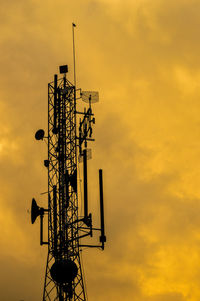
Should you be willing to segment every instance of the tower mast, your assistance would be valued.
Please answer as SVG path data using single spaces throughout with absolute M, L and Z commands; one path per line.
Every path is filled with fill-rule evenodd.
M 31 218 L 33 224 L 38 215 L 40 216 L 41 232 L 40 243 L 48 245 L 48 251 L 43 296 L 43 301 L 86 301 L 86 295 L 80 255 L 80 248 L 89 247 L 94 247 L 104 249 L 106 238 L 104 234 L 103 201 L 102 174 L 102 170 L 99 171 L 100 179 L 100 204 L 101 224 L 101 228 L 93 228 L 92 223 L 92 215 L 88 213 L 87 178 L 87 162 L 88 152 L 87 145 L 89 141 L 95 141 L 92 137 L 92 125 L 96 122 L 93 114 L 91 104 L 98 101 L 98 92 L 85 91 L 77 90 L 75 86 L 67 79 L 68 65 L 60 66 L 61 78 L 54 74 L 54 81 L 48 84 L 48 136 L 45 137 L 44 131 L 40 129 L 36 132 L 35 137 L 38 140 L 48 139 L 48 159 L 43 162 L 48 170 L 48 209 L 39 207 L 34 198 L 32 201 Z M 84 203 L 84 216 L 79 216 L 78 205 L 77 176 L 78 163 L 83 161 Z M 100 245 L 93 245 L 81 244 L 80 239 L 88 236 L 92 236 L 93 231 L 100 231 Z M 43 217 L 46 212 L 48 216 L 48 242 L 43 242 Z M 81 99 L 90 106 L 82 112 L 77 111 L 77 102 Z M 81 116 L 77 126 L 77 115 Z

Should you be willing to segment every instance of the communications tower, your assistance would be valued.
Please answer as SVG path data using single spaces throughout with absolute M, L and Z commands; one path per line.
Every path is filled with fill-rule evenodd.
M 85 247 L 100 248 L 103 250 L 106 240 L 104 224 L 103 187 L 102 170 L 99 170 L 100 212 L 100 228 L 94 228 L 92 222 L 92 214 L 88 212 L 87 162 L 90 156 L 90 151 L 88 148 L 88 143 L 94 140 L 92 134 L 92 127 L 95 123 L 95 119 L 92 110 L 92 103 L 99 101 L 99 92 L 83 91 L 77 88 L 67 79 L 68 65 L 60 66 L 60 78 L 54 74 L 54 81 L 48 84 L 48 133 L 46 137 L 44 130 L 40 129 L 36 132 L 35 136 L 36 140 L 42 140 L 46 139 L 48 142 L 48 159 L 44 160 L 44 165 L 48 171 L 48 206 L 46 209 L 38 206 L 34 198 L 32 199 L 31 214 L 32 225 L 38 216 L 40 216 L 40 245 L 44 244 L 48 245 L 48 251 L 43 296 L 43 301 L 86 301 L 86 295 L 80 254 L 80 250 Z M 83 181 L 84 203 L 84 214 L 80 217 L 79 206 L 80 203 L 77 186 L 77 176 L 80 164 L 83 164 Z M 92 236 L 94 231 L 99 231 L 100 235 L 100 243 L 95 245 L 82 244 L 81 238 Z M 43 219 L 47 214 L 48 222 L 48 241 L 44 241 L 43 236 Z M 78 104 L 81 100 L 87 103 L 87 107 L 82 111 L 77 110 Z

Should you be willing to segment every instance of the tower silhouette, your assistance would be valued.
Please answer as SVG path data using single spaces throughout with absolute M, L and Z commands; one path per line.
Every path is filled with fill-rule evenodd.
M 46 137 L 44 130 L 40 129 L 36 132 L 35 136 L 36 140 L 48 139 L 48 159 L 44 160 L 44 164 L 48 171 L 48 208 L 39 207 L 34 199 L 32 199 L 31 218 L 33 224 L 39 215 L 40 217 L 40 245 L 48 244 L 48 251 L 43 296 L 43 301 L 55 300 L 64 301 L 86 301 L 86 295 L 80 254 L 80 250 L 85 247 L 99 248 L 104 249 L 104 245 L 106 241 L 104 226 L 103 187 L 103 183 L 102 170 L 99 170 L 100 208 L 100 228 L 94 228 L 92 222 L 92 214 L 88 212 L 87 162 L 90 155 L 90 151 L 87 146 L 89 141 L 94 141 L 92 135 L 93 131 L 92 128 L 95 123 L 95 119 L 92 110 L 92 104 L 100 99 L 98 92 L 90 91 L 83 91 L 75 87 L 67 78 L 68 65 L 60 66 L 61 78 L 54 74 L 54 81 L 48 84 L 48 134 Z M 80 217 L 79 208 L 80 203 L 77 185 L 77 177 L 79 164 L 83 164 L 84 215 Z M 99 231 L 100 235 L 100 243 L 95 245 L 82 244 L 81 238 L 93 235 L 93 231 Z M 48 241 L 44 241 L 43 236 L 43 219 L 46 214 L 48 218 Z M 87 103 L 87 107 L 82 111 L 77 111 L 77 105 L 81 100 Z M 77 116 L 81 117 L 77 123 Z

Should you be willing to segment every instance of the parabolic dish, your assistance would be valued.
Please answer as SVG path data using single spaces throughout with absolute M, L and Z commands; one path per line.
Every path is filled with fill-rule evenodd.
M 31 222 L 33 225 L 36 219 L 40 214 L 40 209 L 37 204 L 34 198 L 32 199 L 31 212 Z
M 39 129 L 35 134 L 35 139 L 38 140 L 43 140 L 45 133 L 43 129 Z
M 95 103 L 99 101 L 99 92 L 95 91 L 82 91 L 81 94 L 82 100 L 87 103 Z
M 69 283 L 71 283 L 77 275 L 78 271 L 77 264 L 70 259 L 65 259 L 61 261 L 56 261 L 52 266 L 50 270 L 50 273 L 53 280 L 60 284 Z

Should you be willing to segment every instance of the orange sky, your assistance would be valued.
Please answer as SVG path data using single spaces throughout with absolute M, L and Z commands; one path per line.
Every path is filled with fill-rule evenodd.
M 97 90 L 100 94 L 100 102 L 94 106 L 96 121 L 94 132 L 96 141 L 93 145 L 93 160 L 89 161 L 90 199 L 90 208 L 96 211 L 98 200 L 98 167 L 104 170 L 107 243 L 106 251 L 86 250 L 83 256 L 88 297 L 90 301 L 200 301 L 200 171 L 200 42 L 199 38 L 200 18 L 200 0 L 178 0 L 174 1 L 156 0 L 63 0 L 51 1 L 27 0 L 15 1 L 11 0 L 1 3 L 0 21 L 1 25 L 0 86 L 0 223 L 0 300 L 5 301 L 17 300 L 38 301 L 42 298 L 47 249 L 39 246 L 39 221 L 32 227 L 27 211 L 30 207 L 32 197 L 36 198 L 39 204 L 46 206 L 46 196 L 39 194 L 47 190 L 47 173 L 42 164 L 48 153 L 45 144 L 34 141 L 34 133 L 39 128 L 47 129 L 47 84 L 58 70 L 58 65 L 69 64 L 69 79 L 73 80 L 71 23 L 76 22 L 77 84 L 84 90 Z

